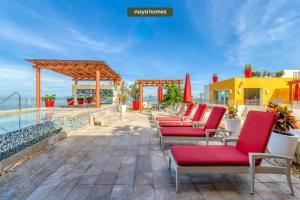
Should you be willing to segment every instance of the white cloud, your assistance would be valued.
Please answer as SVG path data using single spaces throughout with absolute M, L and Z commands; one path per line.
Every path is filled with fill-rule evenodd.
M 17 45 L 23 45 L 27 46 L 34 47 L 41 49 L 51 50 L 60 51 L 63 49 L 60 45 L 56 44 L 51 40 L 45 39 L 47 37 L 43 37 L 30 31 L 12 24 L 13 23 L 5 23 L 1 22 L 0 25 L 0 39 L 11 42 Z
M 8 95 L 15 91 L 19 91 L 22 95 L 26 96 L 30 96 L 34 94 L 35 88 L 35 71 L 31 69 L 30 65 L 21 65 L 14 63 L 6 63 L 0 62 L 0 95 Z M 65 96 L 67 93 L 71 93 L 71 87 L 72 81 L 67 78 L 63 77 L 58 77 L 50 73 L 46 70 L 41 70 L 41 80 L 42 94 L 48 93 L 50 91 L 54 91 L 56 94 Z

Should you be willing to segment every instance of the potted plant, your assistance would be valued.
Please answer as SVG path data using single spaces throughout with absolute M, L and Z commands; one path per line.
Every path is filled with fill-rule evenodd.
M 218 81 L 218 75 L 217 74 L 213 74 L 212 80 L 213 78 L 213 83 L 217 83 Z
M 250 64 L 246 64 L 248 65 L 245 65 L 244 72 L 244 76 L 247 78 L 251 78 L 252 74 L 252 68 Z
M 92 104 L 93 102 L 93 98 L 94 97 L 91 96 L 87 97 L 87 102 L 88 104 Z
M 126 82 L 125 81 L 121 81 L 123 82 L 121 83 L 118 95 L 120 106 L 120 111 L 121 113 L 125 113 L 127 108 L 128 94 L 129 93 Z
M 135 81 L 130 87 L 130 94 L 133 100 L 132 101 L 132 109 L 136 111 L 137 109 L 138 111 L 140 107 L 139 94 L 139 87 L 137 83 Z
M 257 71 L 253 71 L 251 75 L 251 77 L 257 77 L 257 78 L 261 77 L 261 72 Z
M 290 132 L 290 129 L 297 129 L 295 117 L 291 115 L 293 110 L 289 110 L 287 106 L 281 106 L 277 104 L 273 103 L 270 102 L 267 107 L 267 112 L 271 112 L 273 113 L 277 116 L 277 120 L 275 125 L 268 145 L 268 149 L 271 153 L 279 155 L 289 156 L 290 157 L 294 157 L 298 141 L 298 136 L 293 133 Z
M 78 97 L 77 100 L 79 105 L 83 105 L 84 103 L 84 98 L 82 97 Z
M 54 103 L 56 98 L 56 95 L 44 95 L 46 96 L 42 97 L 42 99 L 45 103 L 45 107 L 54 107 Z
M 226 130 L 227 130 L 232 132 L 234 136 L 238 136 L 240 131 L 241 121 L 241 120 L 237 118 L 237 116 L 238 108 L 233 105 L 229 104 L 227 109 L 228 111 L 225 120 L 225 126 Z
M 65 100 L 67 100 L 68 106 L 74 106 L 74 98 L 73 97 L 69 97 Z

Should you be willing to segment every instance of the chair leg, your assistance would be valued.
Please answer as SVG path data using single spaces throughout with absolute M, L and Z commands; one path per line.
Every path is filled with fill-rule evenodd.
M 179 178 L 181 177 L 179 177 L 180 175 L 179 171 L 178 173 L 178 169 L 176 166 L 176 179 L 175 177 L 176 181 L 176 192 L 179 192 L 180 182 Z
M 171 160 L 169 155 L 168 165 L 168 169 L 170 172 L 171 168 Z
M 161 150 L 164 151 L 164 137 L 162 136 L 160 136 L 161 140 Z
M 286 175 L 287 183 L 288 183 L 291 193 L 291 195 L 295 196 L 294 195 L 294 191 L 292 185 L 290 173 L 290 163 L 288 160 L 287 163 Z
M 251 187 L 251 192 L 249 192 L 253 195 L 254 194 L 254 190 L 255 176 L 255 166 L 250 166 L 250 173 Z

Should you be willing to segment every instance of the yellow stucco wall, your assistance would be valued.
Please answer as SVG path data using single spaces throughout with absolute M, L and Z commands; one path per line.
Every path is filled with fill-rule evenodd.
M 228 90 L 229 101 L 234 102 L 240 105 L 244 103 L 244 88 L 259 88 L 261 92 L 261 98 L 263 105 L 267 104 L 270 99 L 281 99 L 282 103 L 289 103 L 289 88 L 287 82 L 293 80 L 290 78 L 231 78 L 233 79 L 224 80 L 217 83 L 211 84 L 209 85 L 210 91 L 210 99 L 215 101 L 215 91 Z

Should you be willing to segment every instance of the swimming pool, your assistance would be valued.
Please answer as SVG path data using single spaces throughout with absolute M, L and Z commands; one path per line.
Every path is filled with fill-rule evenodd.
M 33 112 L 29 112 L 20 114 L 15 114 L 0 116 L 0 135 L 9 132 L 24 128 L 30 126 L 42 123 L 51 120 L 53 115 L 53 112 L 45 111 L 37 111 Z

